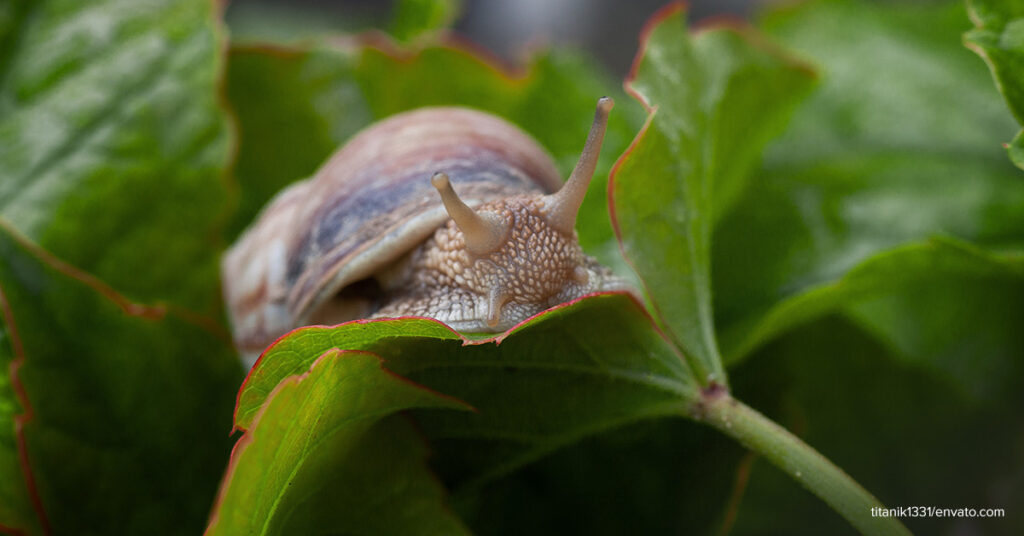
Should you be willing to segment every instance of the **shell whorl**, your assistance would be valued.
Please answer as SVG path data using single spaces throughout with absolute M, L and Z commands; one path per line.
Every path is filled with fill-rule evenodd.
M 552 159 L 534 140 L 512 124 L 491 115 L 462 107 L 424 108 L 396 115 L 359 133 L 330 158 L 310 179 L 294 184 L 274 198 L 255 223 L 226 254 L 222 265 L 225 293 L 238 347 L 245 352 L 258 352 L 283 333 L 306 322 L 313 313 L 344 286 L 367 277 L 401 257 L 430 236 L 448 217 L 428 179 L 436 170 L 444 170 L 468 206 L 476 206 L 489 201 L 526 193 L 547 194 L 557 191 L 562 183 Z

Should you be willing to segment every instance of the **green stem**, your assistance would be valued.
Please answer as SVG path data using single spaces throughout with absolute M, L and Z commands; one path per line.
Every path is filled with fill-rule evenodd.
M 872 516 L 872 508 L 885 509 L 882 504 L 841 469 L 794 435 L 752 408 L 731 397 L 726 389 L 712 387 L 705 390 L 693 415 L 737 440 L 748 448 L 761 454 L 778 467 L 828 504 L 864 535 L 910 535 L 909 530 L 895 517 Z

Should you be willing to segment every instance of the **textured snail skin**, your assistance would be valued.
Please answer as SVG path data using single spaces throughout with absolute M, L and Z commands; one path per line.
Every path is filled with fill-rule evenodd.
M 473 332 L 503 331 L 548 308 L 595 291 L 626 288 L 622 281 L 582 251 L 575 233 L 568 235 L 552 227 L 544 217 L 544 204 L 539 196 L 519 196 L 483 205 L 476 211 L 498 216 L 508 227 L 508 234 L 499 250 L 480 256 L 468 252 L 463 234 L 452 220 L 441 228 L 407 260 L 406 275 L 391 293 L 402 298 L 392 300 L 381 308 L 374 316 L 426 316 L 436 318 L 460 331 Z
M 276 338 L 300 325 L 334 324 L 358 318 L 409 315 L 435 318 L 461 331 L 497 333 L 545 309 L 594 291 L 627 288 L 621 280 L 582 252 L 572 226 L 596 160 L 611 100 L 602 98 L 582 160 L 564 188 L 551 158 L 533 139 L 513 125 L 495 116 L 464 108 L 426 108 L 393 116 L 360 132 L 328 160 L 311 179 L 295 183 L 277 195 L 225 255 L 222 265 L 222 282 L 236 344 L 248 365 Z M 430 180 L 437 170 L 444 181 Z

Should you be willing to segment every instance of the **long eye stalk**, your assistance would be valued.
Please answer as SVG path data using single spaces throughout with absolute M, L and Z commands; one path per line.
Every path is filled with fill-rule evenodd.
M 443 203 L 449 215 L 462 232 L 465 238 L 467 250 L 474 255 L 482 256 L 497 250 L 501 247 L 507 233 L 507 227 L 496 218 L 492 218 L 479 214 L 461 200 L 452 188 L 448 175 L 438 171 L 431 179 L 431 184 L 439 191 Z
M 606 130 L 609 113 L 614 104 L 613 98 L 603 97 L 598 101 L 593 123 L 580 158 L 569 178 L 559 191 L 546 197 L 545 202 L 547 210 L 546 218 L 553 227 L 567 234 L 574 232 L 576 218 L 597 165 L 601 147 Z

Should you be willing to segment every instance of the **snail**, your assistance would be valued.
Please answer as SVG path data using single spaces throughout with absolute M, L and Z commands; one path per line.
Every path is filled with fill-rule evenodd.
M 222 264 L 223 287 L 236 345 L 250 367 L 262 350 L 282 334 L 302 325 L 337 323 L 367 317 L 421 316 L 434 318 L 461 332 L 501 332 L 548 308 L 596 291 L 628 288 L 624 281 L 582 251 L 574 228 L 576 217 L 596 166 L 613 100 L 601 97 L 581 157 L 564 185 L 551 157 L 529 135 L 507 121 L 483 112 L 461 107 L 424 108 L 395 115 L 366 128 L 341 147 L 310 179 L 295 183 L 276 195 L 224 256 Z

